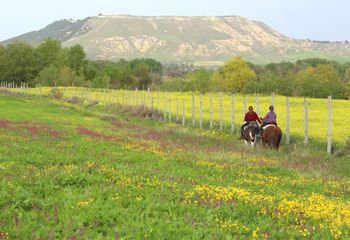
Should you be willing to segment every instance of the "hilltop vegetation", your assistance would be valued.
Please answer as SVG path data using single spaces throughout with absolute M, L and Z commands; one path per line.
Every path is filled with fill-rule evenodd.
M 242 58 L 236 57 L 225 63 L 223 67 L 216 70 L 196 69 L 192 64 L 170 65 L 164 65 L 153 59 L 145 59 L 121 60 L 117 62 L 107 61 L 95 61 L 86 59 L 86 53 L 79 44 L 68 48 L 62 48 L 61 43 L 52 39 L 48 39 L 35 48 L 28 44 L 22 43 L 15 43 L 4 46 L 0 45 L 0 81 L 13 82 L 18 85 L 22 82 L 29 83 L 32 87 L 38 84 L 46 86 L 83 86 L 99 88 L 128 89 L 146 89 L 150 87 L 154 89 L 176 91 L 224 92 L 259 93 L 275 93 L 291 96 L 324 97 L 331 95 L 335 98 L 350 98 L 350 63 L 341 64 L 337 62 L 319 58 L 299 60 L 294 63 L 289 62 L 271 63 L 263 66 L 245 62 Z

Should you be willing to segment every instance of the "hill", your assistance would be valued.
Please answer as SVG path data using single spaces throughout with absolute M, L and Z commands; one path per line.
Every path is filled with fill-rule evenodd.
M 318 42 L 307 40 L 298 40 L 287 37 L 271 28 L 262 22 L 254 21 L 238 16 L 205 17 L 165 16 L 137 16 L 123 15 L 105 16 L 101 15 L 80 20 L 63 20 L 55 22 L 38 31 L 27 33 L 4 42 L 7 43 L 18 40 L 24 41 L 36 44 L 49 37 L 61 40 L 65 46 L 70 46 L 78 43 L 82 45 L 91 59 L 110 59 L 146 57 L 154 58 L 163 62 L 200 62 L 204 64 L 217 64 L 236 55 L 240 55 L 251 62 L 260 63 L 287 60 L 293 61 L 301 58 L 312 57 L 324 57 L 341 61 L 350 60 L 350 44 L 341 42 Z

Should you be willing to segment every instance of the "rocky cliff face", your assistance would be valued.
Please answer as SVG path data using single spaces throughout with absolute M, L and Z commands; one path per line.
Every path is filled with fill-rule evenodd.
M 28 33 L 7 41 L 20 40 L 37 43 L 48 37 L 52 37 L 61 40 L 65 46 L 80 44 L 84 47 L 89 57 L 93 59 L 111 59 L 145 57 L 150 57 L 162 61 L 173 62 L 190 61 L 197 62 L 224 61 L 236 55 L 240 55 L 253 62 L 263 63 L 272 61 L 291 60 L 306 57 L 324 57 L 346 59 L 350 59 L 350 44 L 340 43 L 323 43 L 289 38 L 273 30 L 263 23 L 236 16 L 208 17 L 147 17 L 122 15 L 114 16 L 99 16 L 77 21 L 65 20 L 56 22 L 39 31 Z

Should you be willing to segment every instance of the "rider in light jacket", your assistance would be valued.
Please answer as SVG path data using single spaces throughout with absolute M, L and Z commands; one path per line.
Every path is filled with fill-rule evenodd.
M 274 111 L 274 106 L 271 105 L 269 108 L 270 111 L 269 111 L 263 119 L 260 120 L 262 120 L 261 131 L 262 131 L 265 126 L 269 124 L 273 124 L 277 126 L 277 122 L 276 119 L 277 117 L 275 112 Z

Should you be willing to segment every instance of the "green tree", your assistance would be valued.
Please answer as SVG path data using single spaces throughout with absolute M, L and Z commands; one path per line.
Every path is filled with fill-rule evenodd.
M 220 70 L 216 71 L 211 75 L 209 83 L 209 90 L 212 91 L 218 92 L 219 91 L 223 91 L 223 74 Z
M 67 66 L 59 67 L 54 65 L 50 65 L 42 70 L 39 74 L 37 78 L 33 81 L 33 83 L 37 83 L 46 86 L 68 86 L 72 85 L 77 86 L 83 86 L 85 82 L 83 78 L 78 76 L 74 71 Z
M 5 73 L 6 58 L 5 55 L 5 46 L 0 43 L 0 81 L 6 81 L 3 77 L 3 76 Z
M 199 91 L 202 92 L 207 92 L 209 89 L 209 85 L 211 74 L 210 72 L 204 69 L 199 69 L 188 73 L 186 76 L 186 80 L 192 82 L 193 90 Z
M 17 85 L 21 82 L 28 82 L 36 77 L 39 71 L 35 59 L 34 54 L 34 50 L 32 46 L 26 43 L 16 42 L 9 45 L 2 50 L 2 59 L 0 63 L 0 68 L 1 72 L 0 73 L 0 77 L 2 81 L 15 82 Z
M 350 101 L 350 68 L 347 68 L 344 75 L 343 80 L 343 81 L 345 85 L 345 97 L 349 99 Z
M 59 71 L 59 77 L 58 84 L 56 85 L 63 86 L 84 86 L 86 82 L 85 83 L 84 78 L 76 74 L 76 72 L 67 66 L 63 66 L 65 67 L 61 67 Z
M 43 42 L 36 48 L 34 52 L 38 66 L 40 70 L 48 66 L 57 62 L 60 52 L 62 51 L 61 44 L 59 41 L 49 38 Z
M 305 69 L 298 72 L 296 81 L 297 87 L 298 95 L 313 97 L 326 97 L 331 94 L 335 98 L 340 98 L 344 97 L 344 86 L 341 81 L 339 75 L 337 71 L 334 67 L 330 65 L 321 64 L 314 67 L 308 67 Z
M 60 76 L 58 67 L 53 65 L 51 65 L 45 68 L 41 71 L 33 82 L 33 84 L 40 84 L 44 86 L 54 86 L 55 84 L 58 85 L 59 83 L 59 76 Z
M 140 63 L 136 65 L 134 69 L 134 73 L 136 78 L 137 86 L 138 87 L 141 89 L 147 88 L 151 83 L 150 69 L 149 65 L 148 65 L 144 63 Z
M 241 57 L 236 57 L 231 60 L 225 63 L 224 68 L 223 74 L 224 78 L 222 82 L 222 87 L 224 91 L 233 92 L 238 92 L 242 90 L 245 84 L 249 81 L 254 81 L 257 77 L 255 73 Z
M 81 69 L 82 69 L 85 62 L 86 54 L 81 46 L 77 44 L 69 48 L 66 54 L 67 54 L 67 57 L 68 65 L 71 69 L 75 71 L 75 73 L 79 75 Z
M 137 65 L 141 63 L 148 65 L 149 69 L 150 72 L 154 74 L 162 75 L 163 70 L 162 65 L 161 63 L 153 59 L 147 58 L 140 58 L 142 59 L 137 58 L 132 60 L 128 63 L 133 70 L 136 69 Z
M 104 72 L 99 72 L 101 73 L 98 73 L 93 82 L 93 87 L 102 88 L 106 88 L 106 86 L 110 86 L 111 82 L 111 79 L 109 75 Z

